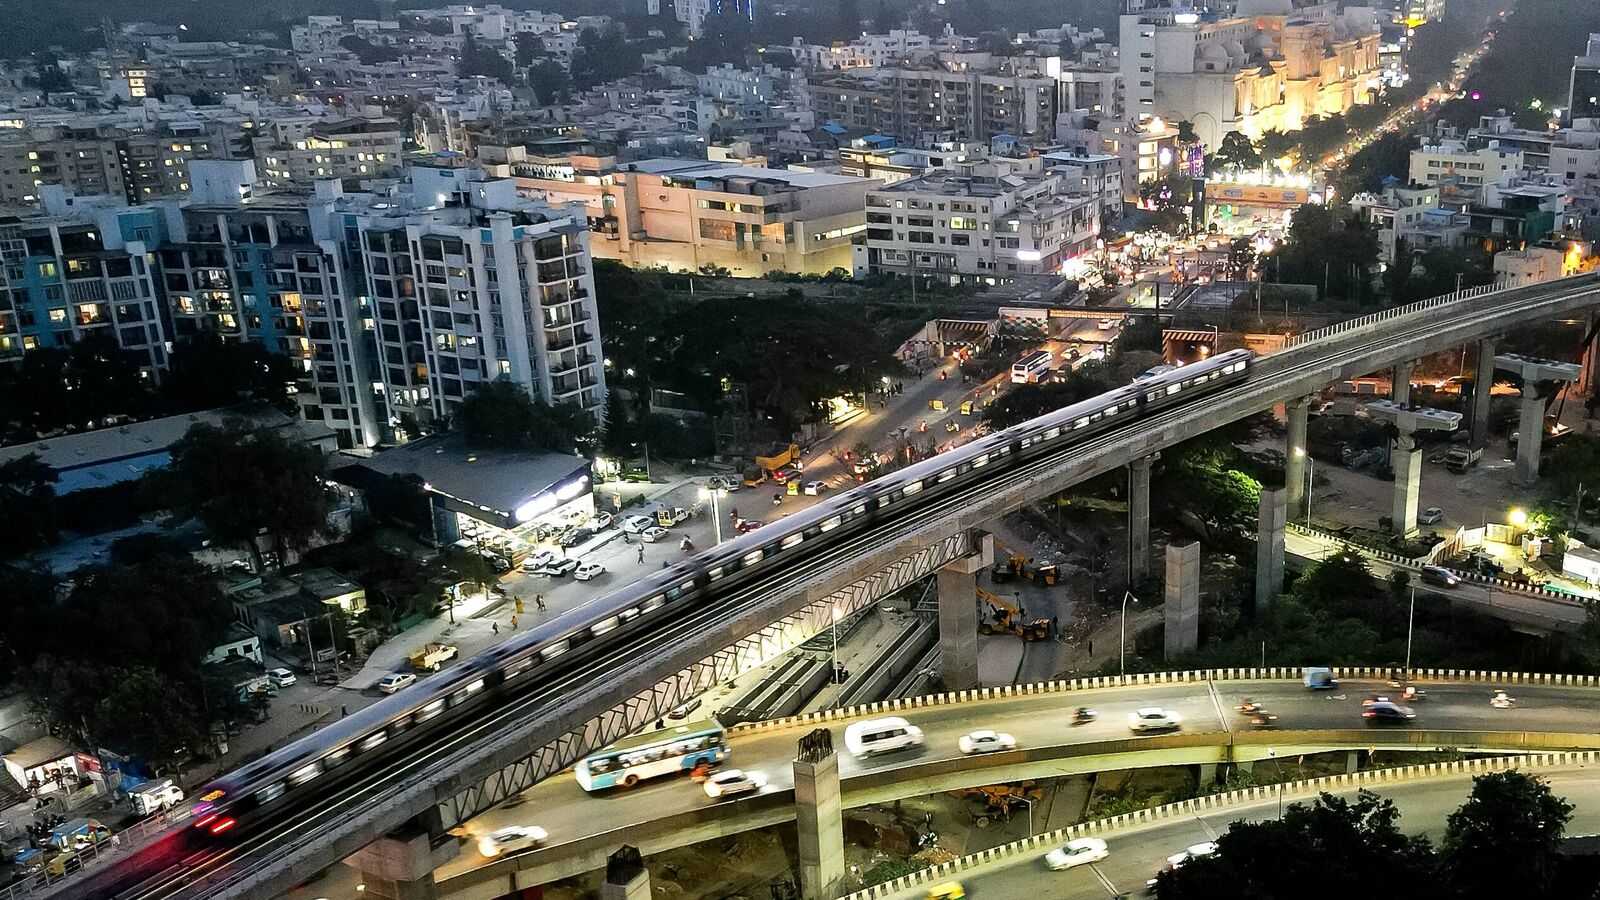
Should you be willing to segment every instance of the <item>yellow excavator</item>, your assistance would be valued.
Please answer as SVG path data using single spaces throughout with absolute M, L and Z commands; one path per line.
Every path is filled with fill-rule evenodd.
M 996 563 L 991 572 L 991 579 L 996 583 L 1002 583 L 1017 579 L 1024 579 L 1043 586 L 1053 586 L 1059 581 L 1059 568 L 1054 564 L 1038 564 L 1030 566 L 1031 560 L 1023 554 L 1015 552 L 997 544 L 996 552 L 1004 557 Z
M 1045 793 L 1031 780 L 1012 784 L 990 785 L 959 789 L 951 792 L 953 795 L 977 801 L 970 810 L 974 818 L 974 824 L 981 829 L 996 820 L 1009 820 L 1014 808 L 1024 803 L 1038 802 Z
M 978 597 L 991 606 L 993 610 L 992 617 L 981 620 L 979 624 L 979 633 L 984 634 L 1012 633 L 1020 637 L 1025 641 L 1045 640 L 1049 638 L 1049 618 L 1039 618 L 1025 623 L 1020 620 L 1021 611 L 1013 604 L 982 588 L 977 588 Z

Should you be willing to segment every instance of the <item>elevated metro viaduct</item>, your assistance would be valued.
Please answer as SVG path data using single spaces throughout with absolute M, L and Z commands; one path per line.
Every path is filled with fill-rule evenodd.
M 409 872 L 436 864 L 450 828 L 511 798 L 590 752 L 641 728 L 720 680 L 764 662 L 827 628 L 834 616 L 848 614 L 962 559 L 958 570 L 939 579 L 959 590 L 960 604 L 970 606 L 970 581 L 985 550 L 977 529 L 1030 502 L 1229 422 L 1289 402 L 1291 448 L 1304 441 L 1304 399 L 1329 384 L 1407 362 L 1436 350 L 1506 333 L 1530 321 L 1567 314 L 1600 304 L 1600 273 L 1526 286 L 1480 288 L 1379 313 L 1297 337 L 1282 351 L 1256 360 L 1247 380 L 1100 433 L 1053 456 L 1001 474 L 975 489 L 878 525 L 871 535 L 819 554 L 777 577 L 742 587 L 718 618 L 697 617 L 660 634 L 638 634 L 627 647 L 617 646 L 596 670 L 614 673 L 606 679 L 574 678 L 451 732 L 423 752 L 395 761 L 391 771 L 356 790 L 331 792 L 287 829 L 254 833 L 227 854 L 165 877 L 158 889 L 137 893 L 138 899 L 269 897 L 386 836 L 401 834 L 368 856 L 373 859 L 407 859 Z M 1286 503 L 1303 503 L 1303 476 L 1290 452 Z M 963 644 L 949 644 L 954 674 L 966 671 Z M 406 891 L 433 892 L 419 883 Z

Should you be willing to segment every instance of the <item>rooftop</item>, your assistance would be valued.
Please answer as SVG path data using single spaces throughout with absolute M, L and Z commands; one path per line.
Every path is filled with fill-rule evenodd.
M 579 476 L 587 476 L 590 462 L 582 457 L 539 451 L 469 446 L 463 435 L 447 434 L 414 441 L 358 462 L 359 467 L 381 475 L 414 475 L 422 479 L 427 489 L 457 503 L 449 504 L 470 515 L 495 514 L 509 522 L 517 518 L 515 512 L 537 496 Z

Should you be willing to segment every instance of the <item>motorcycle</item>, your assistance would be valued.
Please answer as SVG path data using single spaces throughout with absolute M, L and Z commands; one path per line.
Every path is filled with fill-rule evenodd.
M 1491 707 L 1495 708 L 1504 709 L 1509 708 L 1516 704 L 1515 698 L 1510 697 L 1503 691 L 1497 691 L 1491 698 L 1490 703 Z
M 1261 703 L 1252 699 L 1246 699 L 1236 706 L 1236 710 L 1247 715 L 1251 715 L 1258 712 L 1263 708 Z
M 1097 717 L 1097 711 L 1093 709 L 1085 707 L 1080 707 L 1074 713 L 1072 720 L 1072 725 L 1079 725 L 1094 721 Z
M 691 552 L 694 550 L 694 546 L 690 539 L 686 537 L 681 541 L 680 548 L 683 552 Z
M 1275 728 L 1279 716 L 1267 712 L 1258 708 L 1250 718 L 1250 722 L 1253 727 L 1258 729 Z

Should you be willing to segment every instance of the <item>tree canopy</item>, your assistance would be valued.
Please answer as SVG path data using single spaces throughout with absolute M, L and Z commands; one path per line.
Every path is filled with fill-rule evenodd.
M 593 416 L 581 407 L 568 403 L 550 405 L 532 398 L 520 384 L 506 379 L 500 379 L 481 386 L 466 397 L 457 408 L 457 422 L 469 441 L 480 445 L 519 449 L 540 449 L 554 452 L 571 453 L 590 442 L 596 425 Z
M 34 453 L 0 463 L 0 559 L 47 546 L 55 539 L 54 485 L 59 479 L 58 474 Z

